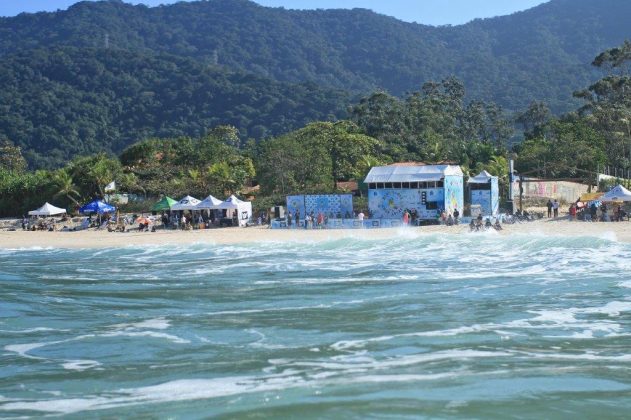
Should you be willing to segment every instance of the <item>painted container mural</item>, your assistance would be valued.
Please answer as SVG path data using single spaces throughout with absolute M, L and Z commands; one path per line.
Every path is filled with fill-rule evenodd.
M 434 219 L 438 217 L 439 212 L 444 206 L 444 193 L 442 188 L 435 188 L 433 189 L 378 189 L 369 191 L 369 210 L 371 219 L 401 219 L 405 210 L 416 210 L 421 219 Z
M 499 190 L 497 180 L 495 178 L 495 182 L 491 182 L 487 189 L 472 189 L 470 193 L 472 205 L 480 205 L 483 215 L 497 216 L 499 213 Z
M 322 195 L 296 195 L 287 197 L 287 208 L 293 217 L 298 210 L 303 218 L 305 214 L 312 214 L 317 215 L 321 213 L 331 218 L 353 218 L 353 205 L 352 194 L 324 194 Z
M 458 209 L 461 215 L 463 214 L 464 200 L 464 184 L 462 176 L 457 176 L 449 175 L 444 177 L 445 202 L 444 209 L 447 214 L 453 214 L 454 210 Z

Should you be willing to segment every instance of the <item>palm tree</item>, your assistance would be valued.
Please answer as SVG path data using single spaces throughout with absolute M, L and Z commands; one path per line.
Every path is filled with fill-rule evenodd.
M 79 202 L 74 197 L 80 198 L 80 194 L 77 190 L 77 188 L 72 177 L 69 173 L 62 169 L 58 171 L 54 174 L 54 182 L 57 188 L 57 192 L 55 193 L 54 198 L 62 196 L 67 198 L 71 200 L 76 206 L 79 206 Z

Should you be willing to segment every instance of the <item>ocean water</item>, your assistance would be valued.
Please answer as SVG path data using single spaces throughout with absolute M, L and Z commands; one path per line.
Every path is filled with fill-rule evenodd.
M 500 236 L 495 234 L 426 235 L 402 231 L 399 237 L 384 241 L 346 239 L 317 243 L 278 243 L 219 246 L 213 244 L 93 250 L 30 249 L 0 251 L 0 418 L 59 415 L 75 418 L 97 417 L 224 418 L 537 418 L 628 418 L 631 408 L 631 245 L 617 242 L 613 236 L 593 237 Z

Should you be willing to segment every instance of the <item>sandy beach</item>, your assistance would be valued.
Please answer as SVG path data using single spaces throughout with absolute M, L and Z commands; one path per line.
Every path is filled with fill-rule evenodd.
M 446 235 L 469 234 L 506 235 L 588 236 L 624 242 L 631 242 L 631 223 L 627 222 L 594 223 L 578 222 L 571 222 L 564 220 L 551 221 L 544 219 L 539 221 L 503 226 L 503 231 L 476 232 L 470 233 L 467 225 L 449 227 L 445 226 L 433 226 L 367 230 L 272 230 L 265 227 L 232 228 L 186 231 L 174 231 L 140 232 L 132 231 L 121 233 L 102 231 L 57 232 L 37 231 L 0 231 L 0 248 L 10 249 L 39 247 L 46 248 L 101 248 L 135 246 L 196 244 L 196 243 L 219 244 L 230 244 L 268 242 L 306 242 L 334 240 L 344 238 L 371 239 L 385 239 L 409 236 L 436 234 Z

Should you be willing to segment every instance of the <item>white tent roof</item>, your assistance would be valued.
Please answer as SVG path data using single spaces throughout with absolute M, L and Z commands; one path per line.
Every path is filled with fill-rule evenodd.
M 621 185 L 618 185 L 602 196 L 597 199 L 600 201 L 605 201 L 603 202 L 612 201 L 631 201 L 631 191 L 628 190 Z
M 493 176 L 490 173 L 485 170 L 484 170 L 474 177 L 470 178 L 467 183 L 476 183 L 485 184 L 489 182 L 494 178 L 498 178 Z
M 223 201 L 211 195 L 210 194 L 207 198 L 202 201 L 197 205 L 197 209 L 217 209 L 223 202 Z
M 238 209 L 243 206 L 246 202 L 239 200 L 236 196 L 232 195 L 231 196 L 221 203 L 217 208 L 220 209 Z
M 66 213 L 66 210 L 61 208 L 56 207 L 46 202 L 43 206 L 37 209 L 38 210 L 29 211 L 28 215 L 42 216 L 46 216 L 57 215 L 61 214 Z
M 252 202 L 239 200 L 236 196 L 232 195 L 224 201 L 218 206 L 215 208 L 220 209 L 233 210 L 237 210 L 238 216 L 238 221 L 240 226 L 244 226 L 251 217 L 252 215 Z
M 464 176 L 459 166 L 451 165 L 428 165 L 402 166 L 393 165 L 372 168 L 363 183 L 419 182 L 438 181 L 449 175 Z
M 200 200 L 190 196 L 186 196 L 180 200 L 175 204 L 171 207 L 171 211 L 186 210 L 194 210 L 198 209 L 197 206 L 200 202 Z

